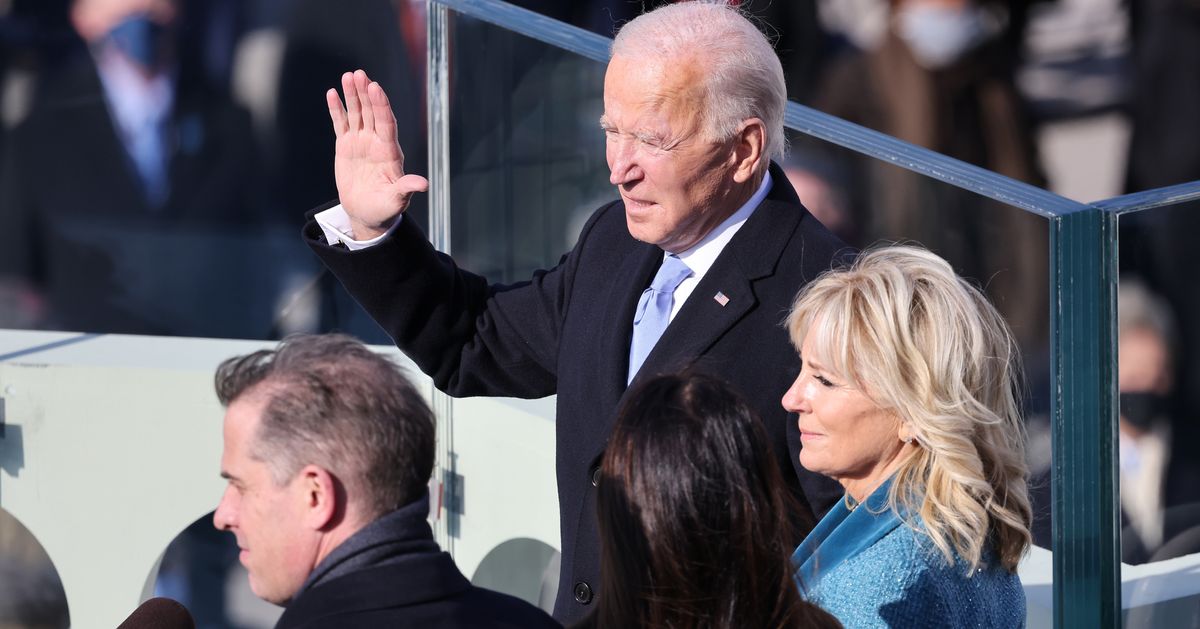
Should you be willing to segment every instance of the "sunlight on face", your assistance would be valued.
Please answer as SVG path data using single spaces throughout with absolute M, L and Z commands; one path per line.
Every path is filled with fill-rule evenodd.
M 800 462 L 806 469 L 836 479 L 859 501 L 867 497 L 854 492 L 869 493 L 891 474 L 904 444 L 899 435 L 900 422 L 895 415 L 881 408 L 862 391 L 850 385 L 845 378 L 826 369 L 812 352 L 813 333 L 810 328 L 801 347 L 802 371 L 781 400 L 785 409 L 798 414 L 801 443 Z
M 606 155 L 611 183 L 617 187 L 625 206 L 628 230 L 635 239 L 678 253 L 692 247 L 742 203 L 733 192 L 734 155 L 730 142 L 713 142 L 703 132 L 700 112 L 703 105 L 702 70 L 697 64 L 639 61 L 613 56 L 605 76 L 604 115 L 600 123 L 606 135 Z
M 221 464 L 222 474 L 229 482 L 214 515 L 214 526 L 235 534 L 240 551 L 239 559 L 248 571 L 251 589 L 260 598 L 276 604 L 284 604 L 293 597 L 315 566 L 316 549 L 314 534 L 302 525 L 304 493 L 298 476 L 282 487 L 275 483 L 268 464 L 251 456 L 251 450 L 266 401 L 259 396 L 247 400 L 240 398 L 229 404 L 224 421 L 224 445 Z

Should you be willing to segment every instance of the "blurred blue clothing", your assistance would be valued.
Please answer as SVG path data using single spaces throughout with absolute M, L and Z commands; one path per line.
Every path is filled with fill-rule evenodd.
M 854 509 L 848 508 L 846 499 L 837 503 L 801 544 L 792 556 L 798 586 L 804 598 L 828 611 L 847 627 L 859 628 L 894 627 L 943 627 L 1006 628 L 1025 627 L 1025 597 L 1018 576 L 999 565 L 991 551 L 985 551 L 982 564 L 968 579 L 966 563 L 960 559 L 950 566 L 923 531 L 906 524 L 886 503 L 891 478 Z

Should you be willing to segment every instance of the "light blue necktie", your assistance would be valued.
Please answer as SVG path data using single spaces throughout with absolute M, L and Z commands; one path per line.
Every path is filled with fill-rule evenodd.
M 650 285 L 642 294 L 635 313 L 627 383 L 632 380 L 668 325 L 674 300 L 674 292 L 681 282 L 692 274 L 692 270 L 674 254 L 668 254 Z

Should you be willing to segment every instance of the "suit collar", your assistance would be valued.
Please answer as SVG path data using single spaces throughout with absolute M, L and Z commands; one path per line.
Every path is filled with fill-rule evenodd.
M 376 519 L 356 532 L 338 546 L 316 566 L 298 592 L 300 596 L 308 589 L 354 572 L 407 560 L 418 554 L 435 554 L 441 551 L 434 539 L 427 519 L 429 512 L 429 497 L 426 491 L 420 498 Z
M 772 187 L 766 198 L 727 244 L 664 333 L 630 386 L 655 374 L 685 369 L 701 356 L 726 332 L 759 304 L 752 284 L 756 280 L 773 275 L 783 252 L 806 213 L 780 167 L 771 163 Z M 662 262 L 663 252 L 656 246 L 637 243 L 632 254 L 625 257 L 613 271 L 614 281 L 610 285 L 603 322 L 597 333 L 612 335 L 602 346 L 605 354 L 598 359 L 612 368 L 600 370 L 600 399 L 611 401 L 614 410 L 602 425 L 586 426 L 583 430 L 596 432 L 585 443 L 598 444 L 593 457 L 599 456 L 615 422 L 616 412 L 627 393 L 626 378 L 633 317 L 638 299 Z
M 646 360 L 635 381 L 640 381 L 656 373 L 673 372 L 685 368 L 712 346 L 721 336 L 758 305 L 752 282 L 774 274 L 780 258 L 805 212 L 781 169 L 772 163 L 771 170 L 773 185 L 767 197 L 726 245 L 712 266 L 693 291 Z

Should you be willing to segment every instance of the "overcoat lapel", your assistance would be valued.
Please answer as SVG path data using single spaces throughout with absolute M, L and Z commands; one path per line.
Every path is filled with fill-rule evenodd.
M 601 375 L 601 381 L 597 383 L 600 395 L 598 402 L 608 408 L 616 409 L 626 390 L 633 317 L 641 295 L 661 265 L 663 254 L 662 249 L 652 245 L 642 245 L 636 254 L 625 257 L 613 270 L 614 281 L 610 283 L 605 303 L 610 305 L 604 312 L 601 327 L 595 331 L 598 348 L 597 358 L 602 362 L 596 372 Z M 604 423 L 587 426 L 583 429 L 597 432 L 580 443 L 605 443 L 615 420 L 615 410 Z
M 804 214 L 782 171 L 772 164 L 771 173 L 775 183 L 770 194 L 729 242 L 675 317 L 649 355 L 630 387 L 655 374 L 675 372 L 685 369 L 702 356 L 731 328 L 759 304 L 754 291 L 754 281 L 774 275 L 781 256 Z M 628 276 L 640 278 L 639 289 L 631 293 L 616 287 L 614 291 L 623 294 L 622 309 L 610 309 L 616 319 L 605 322 L 607 330 L 623 324 L 623 342 L 609 344 L 618 347 L 623 360 L 627 361 L 633 314 L 638 298 L 661 263 L 661 251 L 656 247 L 650 247 L 657 255 L 653 261 L 640 260 L 636 272 L 628 268 L 634 264 L 627 261 L 620 272 L 638 273 Z M 615 412 L 603 427 L 603 433 L 594 443 L 603 444 L 594 453 L 598 458 L 615 422 Z M 627 369 L 611 369 L 620 372 L 621 402 L 626 392 L 624 380 Z M 786 313 L 780 313 L 780 322 Z
M 775 274 L 779 259 L 798 225 L 803 212 L 796 209 L 798 203 L 787 186 L 776 183 L 768 196 L 730 241 L 685 303 L 647 358 L 636 379 L 640 381 L 657 373 L 672 372 L 686 368 L 702 355 L 741 319 L 758 305 L 759 301 L 754 292 L 754 282 Z M 772 165 L 772 176 L 777 182 L 785 175 Z

